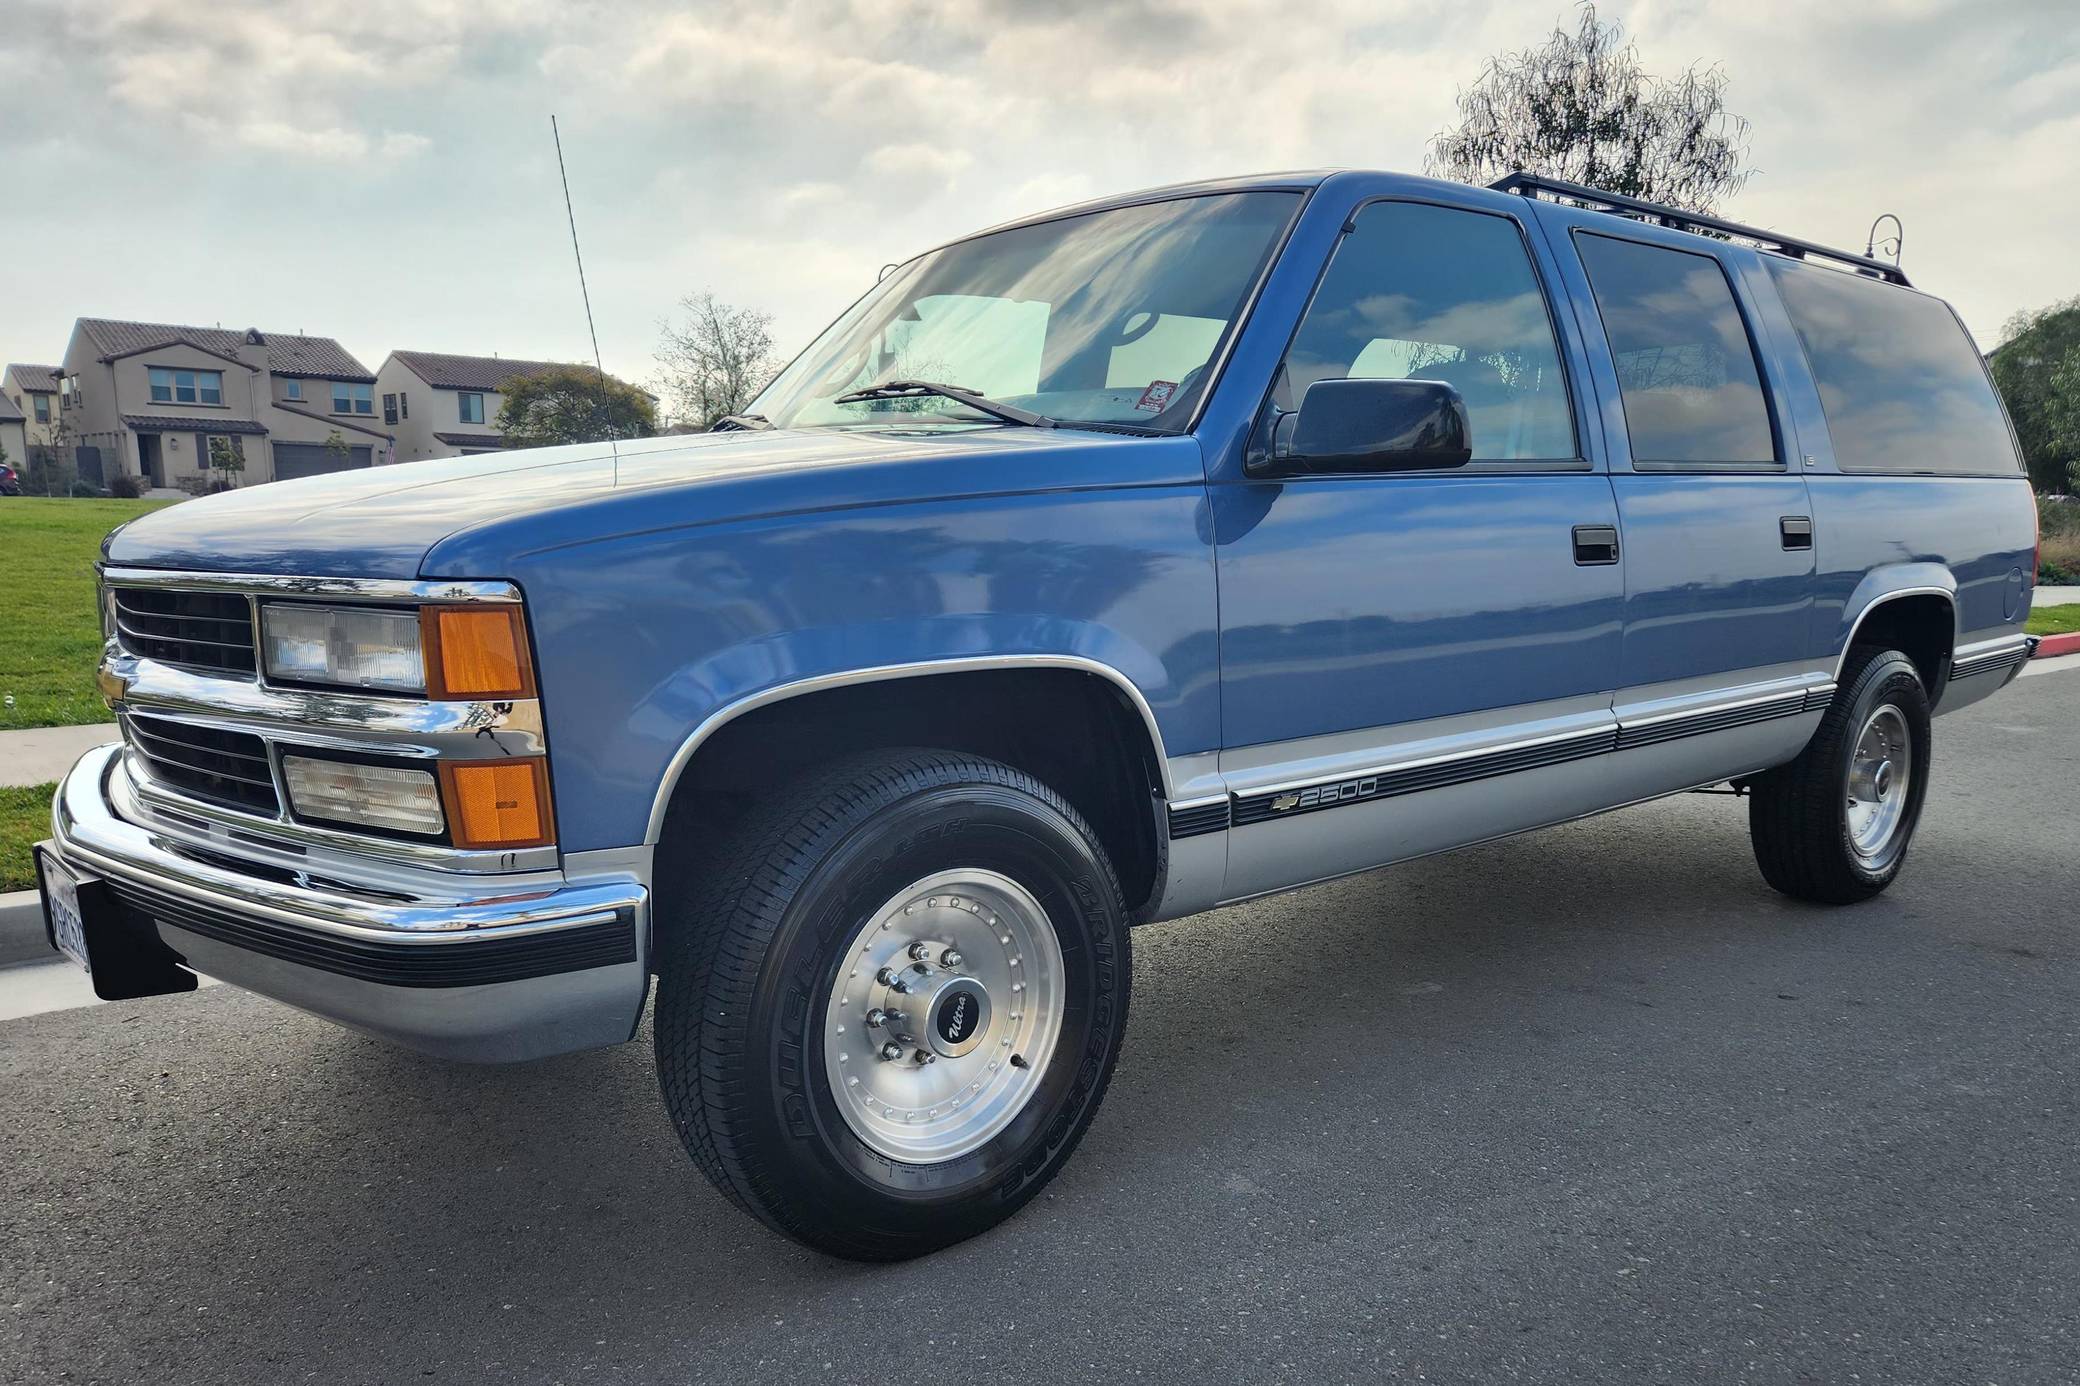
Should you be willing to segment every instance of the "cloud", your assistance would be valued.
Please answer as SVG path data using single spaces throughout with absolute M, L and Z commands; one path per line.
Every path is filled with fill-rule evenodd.
M 774 313 L 781 346 L 796 348 L 895 260 L 1007 217 L 1118 190 L 1251 170 L 1335 165 L 1419 170 L 1425 145 L 1490 54 L 1535 43 L 1572 12 L 1562 0 L 1010 0 L 302 0 L 20 0 L 0 60 L 16 187 L 63 189 L 0 221 L 0 254 L 53 271 L 16 285 L 3 350 L 17 360 L 50 357 L 75 316 L 91 311 L 310 326 L 377 358 L 394 345 L 436 344 L 541 356 L 586 355 L 547 115 L 558 113 L 603 347 L 618 372 L 645 377 L 656 320 L 682 293 L 702 289 Z M 1908 271 L 1957 305 L 1986 345 L 2012 311 L 2080 292 L 2080 269 L 2068 252 L 2080 191 L 2067 175 L 2080 134 L 2080 35 L 2068 0 L 1883 0 L 1835 9 L 1806 0 L 1604 0 L 1602 12 L 1629 25 L 1650 71 L 1718 61 L 1753 132 L 1754 179 L 1731 214 L 1855 248 L 1879 211 L 1904 218 Z

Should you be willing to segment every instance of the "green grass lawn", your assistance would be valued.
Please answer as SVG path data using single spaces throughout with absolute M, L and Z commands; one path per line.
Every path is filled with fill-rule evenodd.
M 0 629 L 0 730 L 102 722 L 109 718 L 93 680 L 101 643 L 94 570 L 101 540 L 114 527 L 169 502 L 21 497 L 0 499 Z
M 2032 610 L 2026 625 L 2026 632 L 2033 635 L 2050 635 L 2080 632 L 2080 604 L 2068 604 Z
M 50 834 L 51 804 L 56 787 L 54 783 L 25 787 L 0 787 L 0 893 L 33 889 L 36 883 L 31 851 L 32 844 Z

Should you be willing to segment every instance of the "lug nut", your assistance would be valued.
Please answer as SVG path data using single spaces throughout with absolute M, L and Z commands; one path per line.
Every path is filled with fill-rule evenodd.
M 865 1019 L 867 1024 L 872 1027 L 879 1027 L 888 1024 L 891 1017 L 889 1012 L 881 1008 L 876 1007 L 869 1010 L 866 1014 Z
M 943 967 L 950 969 L 955 969 L 961 966 L 964 960 L 962 955 L 957 949 L 947 948 L 940 956 L 940 962 Z
M 923 962 L 928 960 L 933 947 L 927 942 L 920 940 L 912 944 L 908 951 L 909 957 L 916 961 Z
M 916 1062 L 921 1065 L 928 1065 L 936 1062 L 936 1055 L 924 1049 L 917 1049 L 915 1056 Z
M 876 974 L 877 981 L 882 985 L 899 993 L 907 992 L 908 984 L 902 975 L 892 968 L 884 966 Z
M 903 1047 L 899 1044 L 892 1041 L 882 1045 L 879 1051 L 880 1057 L 885 1061 L 894 1061 L 902 1056 Z

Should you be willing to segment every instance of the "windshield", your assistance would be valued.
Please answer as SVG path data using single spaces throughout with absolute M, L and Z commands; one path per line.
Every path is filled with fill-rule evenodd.
M 891 381 L 923 381 L 955 386 L 1066 424 L 1089 421 L 1180 432 L 1190 418 L 1213 359 L 1299 201 L 1293 192 L 1253 192 L 1188 198 L 1095 212 L 983 235 L 935 250 L 894 270 L 770 384 L 749 409 L 778 427 L 999 422 L 954 398 L 921 394 L 838 403 L 836 397 Z

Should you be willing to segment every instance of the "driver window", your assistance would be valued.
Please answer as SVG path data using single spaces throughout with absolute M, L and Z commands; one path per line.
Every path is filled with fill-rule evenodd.
M 1340 244 L 1288 352 L 1275 403 L 1294 410 L 1314 380 L 1340 378 L 1439 380 L 1457 389 L 1468 411 L 1474 460 L 1573 459 L 1579 453 L 1552 323 L 1517 226 L 1505 217 L 1414 203 L 1383 202 L 1366 207 Z

